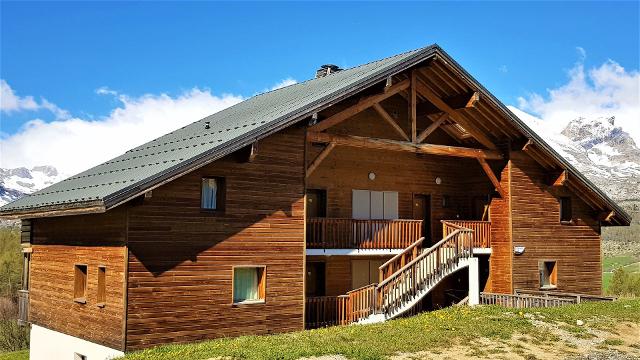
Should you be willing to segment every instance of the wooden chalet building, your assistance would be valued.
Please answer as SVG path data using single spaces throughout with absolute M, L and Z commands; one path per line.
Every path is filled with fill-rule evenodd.
M 20 305 L 24 322 L 31 324 L 31 359 L 100 359 L 161 344 L 192 342 L 226 336 L 279 333 L 335 324 L 380 321 L 464 300 L 477 305 L 480 291 L 510 294 L 517 289 L 562 291 L 597 295 L 601 293 L 601 226 L 629 225 L 630 217 L 522 122 L 439 47 L 434 45 L 348 69 L 324 65 L 312 80 L 261 94 L 133 149 L 120 156 L 1 208 L 0 216 L 21 219 L 25 267 L 24 287 Z

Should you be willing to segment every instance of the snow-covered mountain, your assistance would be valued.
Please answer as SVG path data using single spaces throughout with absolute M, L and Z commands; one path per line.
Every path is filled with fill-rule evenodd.
M 30 169 L 23 167 L 10 169 L 0 168 L 0 206 L 15 200 L 23 196 L 44 188 L 65 178 L 59 173 L 55 167 L 49 166 L 37 166 Z
M 620 127 L 616 126 L 615 117 L 580 117 L 572 120 L 562 127 L 556 127 L 532 116 L 512 108 L 512 110 L 557 151 L 593 182 L 615 200 L 640 200 L 640 149 L 631 136 Z

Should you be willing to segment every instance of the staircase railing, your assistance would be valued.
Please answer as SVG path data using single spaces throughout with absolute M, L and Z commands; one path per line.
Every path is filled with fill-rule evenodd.
M 375 313 L 377 308 L 377 295 L 376 290 L 377 284 L 370 284 L 348 292 L 347 295 L 349 297 L 350 313 L 349 322 L 357 322 Z
M 473 249 L 472 240 L 473 230 L 461 228 L 452 232 L 446 237 L 422 253 L 403 267 L 378 284 L 377 289 L 379 296 L 379 311 L 387 315 L 401 308 L 413 299 L 422 288 L 434 286 L 443 275 L 456 267 L 461 259 L 471 258 Z
M 454 231 L 458 229 L 470 229 L 474 231 L 473 238 L 473 246 L 476 248 L 489 248 L 491 245 L 491 221 L 459 220 L 441 220 L 443 227 L 443 238 L 447 236 Z
M 416 241 L 408 247 L 404 249 L 401 253 L 396 255 L 379 267 L 379 282 L 383 281 L 397 271 L 413 260 L 419 255 L 422 250 L 422 244 L 424 240 L 424 237 L 422 237 Z

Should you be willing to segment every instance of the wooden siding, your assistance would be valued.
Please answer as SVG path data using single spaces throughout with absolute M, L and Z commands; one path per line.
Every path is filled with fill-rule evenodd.
M 490 205 L 491 223 L 491 246 L 492 252 L 490 258 L 490 271 L 489 278 L 485 286 L 485 291 L 491 291 L 501 293 L 512 293 L 512 255 L 513 251 L 512 240 L 511 207 L 511 188 L 510 181 L 512 162 L 508 162 L 500 172 L 500 183 L 506 194 L 505 198 L 493 198 Z
M 535 162 L 521 153 L 513 155 L 511 180 L 513 224 L 513 246 L 526 246 L 524 254 L 513 257 L 513 289 L 539 290 L 538 262 L 544 260 L 553 260 L 557 261 L 558 291 L 599 295 L 601 291 L 601 254 L 599 230 L 599 223 L 595 220 L 594 211 L 575 195 L 563 188 L 554 188 L 547 183 L 548 177 L 543 169 Z M 573 209 L 573 224 L 560 224 L 559 196 L 570 196 Z
M 283 332 L 303 329 L 304 281 L 304 130 L 294 127 L 260 141 L 255 159 L 248 163 L 235 154 L 222 159 L 153 190 L 152 196 L 130 210 L 127 335 L 127 351 L 165 343 L 183 343 L 219 337 Z M 232 267 L 237 265 L 266 265 L 266 301 L 262 304 L 232 305 Z M 200 209 L 200 195 L 201 177 L 224 177 L 226 184 L 226 200 L 224 213 L 207 212 Z
M 352 260 L 379 260 L 384 261 L 388 260 L 393 256 L 390 255 L 386 256 L 307 256 L 306 258 L 307 262 L 321 262 L 325 263 L 325 296 L 335 296 L 344 295 L 349 291 L 353 290 L 352 283 Z
M 119 208 L 104 214 L 32 219 L 32 251 L 30 269 L 30 320 L 34 324 L 116 349 L 123 349 L 124 302 L 125 264 L 126 209 Z M 88 269 L 86 304 L 81 304 L 74 301 L 74 264 L 86 264 Z M 102 265 L 106 266 L 106 302 L 104 307 L 98 307 L 98 267 Z
M 431 195 L 432 231 L 433 239 L 440 239 L 442 235 L 442 226 L 439 219 L 454 219 L 459 215 L 461 219 L 470 218 L 470 214 L 473 196 L 488 195 L 493 187 L 476 160 L 455 158 L 446 156 L 436 156 L 378 150 L 369 150 L 336 146 L 307 180 L 307 189 L 327 189 L 327 217 L 340 218 L 352 218 L 352 189 L 360 189 L 382 191 L 397 191 L 399 195 L 399 218 L 409 219 L 413 218 L 413 194 Z M 394 138 L 395 134 L 390 125 L 376 115 L 370 108 L 332 129 L 335 133 L 388 138 Z M 308 164 L 318 155 L 322 148 L 314 145 L 309 145 Z M 444 134 L 437 132 L 434 136 L 438 143 L 446 143 Z M 444 196 L 449 196 L 450 204 L 445 209 L 442 205 Z M 368 177 L 369 172 L 374 172 L 377 176 L 372 182 Z M 443 180 L 441 185 L 435 183 L 436 176 Z M 402 113 L 399 108 L 400 118 L 399 122 L 402 126 Z M 429 136 L 429 142 L 434 140 Z

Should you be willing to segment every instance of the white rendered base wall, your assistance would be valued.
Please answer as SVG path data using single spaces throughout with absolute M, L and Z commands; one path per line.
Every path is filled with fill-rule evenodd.
M 56 359 L 67 360 L 73 360 L 75 354 L 84 355 L 87 360 L 106 360 L 116 358 L 125 354 L 121 351 L 107 347 L 42 327 L 36 325 L 32 325 L 30 335 L 30 360 L 52 360 Z

